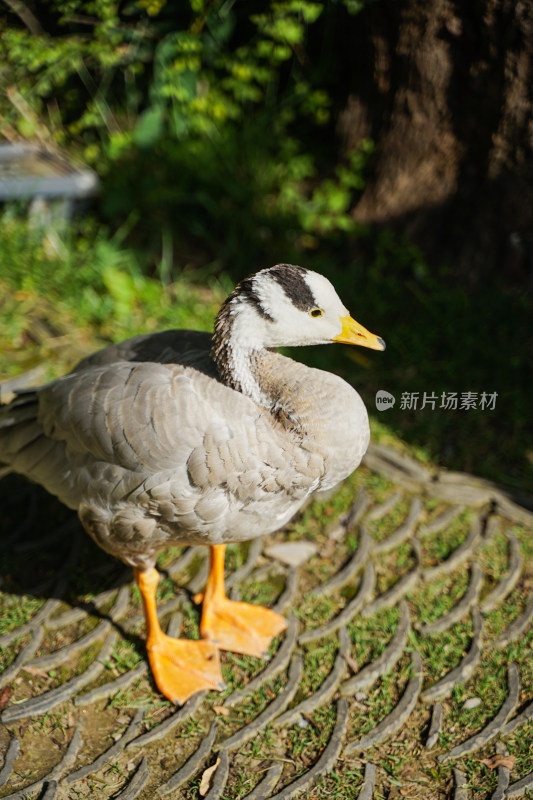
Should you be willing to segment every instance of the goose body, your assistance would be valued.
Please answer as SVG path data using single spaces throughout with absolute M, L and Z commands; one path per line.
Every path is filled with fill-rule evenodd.
M 383 350 L 384 343 L 352 320 L 329 282 L 322 276 L 291 265 L 278 265 L 242 281 L 221 308 L 213 335 L 179 330 L 135 337 L 84 359 L 69 375 L 18 396 L 0 411 L 0 460 L 43 486 L 78 513 L 84 527 L 102 548 L 134 567 L 144 597 L 149 631 L 158 622 L 150 617 L 151 589 L 143 586 L 148 575 L 156 585 L 154 564 L 161 548 L 177 544 L 204 544 L 212 546 L 212 574 L 223 569 L 223 546 L 276 531 L 290 519 L 312 492 L 336 485 L 357 468 L 369 443 L 368 417 L 361 398 L 351 386 L 333 374 L 305 366 L 277 353 L 275 346 L 346 340 Z M 205 642 L 188 643 L 215 649 L 208 660 L 218 662 L 218 647 L 248 652 L 230 635 L 215 629 L 202 618 Z M 285 624 L 270 611 L 247 605 L 251 615 L 267 614 L 265 639 L 254 648 L 255 655 Z M 151 663 L 157 683 L 165 694 L 181 702 L 193 692 L 167 688 Z M 213 591 L 220 595 L 220 573 Z M 204 618 L 209 591 L 209 581 L 204 600 Z

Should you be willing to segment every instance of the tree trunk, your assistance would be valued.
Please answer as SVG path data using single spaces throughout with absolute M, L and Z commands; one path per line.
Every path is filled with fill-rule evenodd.
M 502 273 L 508 281 L 532 284 L 533 264 L 533 3 L 529 0 L 392 0 L 368 4 L 357 18 L 356 69 L 352 71 L 349 101 L 339 118 L 339 129 L 345 149 L 354 148 L 361 137 L 370 136 L 377 145 L 367 185 L 353 213 L 359 221 L 399 226 L 419 244 L 432 263 L 446 263 L 464 280 L 475 283 Z

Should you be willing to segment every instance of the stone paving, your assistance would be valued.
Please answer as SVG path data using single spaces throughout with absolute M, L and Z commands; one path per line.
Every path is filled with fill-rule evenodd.
M 58 552 L 53 575 L 18 591 L 13 575 L 3 608 L 12 608 L 20 595 L 48 598 L 0 638 L 0 645 L 10 656 L 0 680 L 2 710 L 0 738 L 0 798 L 71 798 L 99 796 L 127 799 L 198 797 L 198 782 L 207 767 L 217 763 L 206 795 L 209 799 L 245 797 L 249 800 L 287 800 L 293 797 L 318 798 L 317 781 L 335 769 L 341 775 L 352 758 L 361 771 L 362 782 L 349 797 L 373 798 L 380 780 L 379 751 L 404 738 L 411 725 L 424 758 L 453 767 L 453 786 L 436 783 L 419 796 L 471 798 L 463 758 L 488 748 L 506 756 L 508 737 L 532 726 L 533 687 L 519 664 L 509 656 L 503 701 L 477 731 L 467 736 L 447 722 L 447 702 L 459 686 L 470 690 L 470 705 L 477 704 L 475 675 L 487 653 L 508 650 L 530 635 L 533 617 L 532 569 L 522 555 L 516 528 L 533 535 L 533 512 L 494 484 L 462 474 L 428 469 L 393 449 L 374 444 L 367 455 L 349 511 L 331 523 L 325 543 L 300 549 L 278 537 L 249 544 L 244 562 L 227 576 L 232 597 L 239 597 L 249 582 L 278 586 L 272 606 L 287 616 L 288 628 L 268 663 L 232 657 L 237 678 L 221 701 L 215 693 L 199 693 L 178 710 L 163 702 L 152 686 L 137 631 L 143 631 L 140 605 L 128 571 L 104 554 L 87 574 L 84 547 L 93 547 L 70 515 L 55 530 L 40 508 L 42 494 L 11 498 L 12 511 L 18 509 L 18 523 L 3 535 L 4 547 L 19 562 L 36 562 L 42 549 Z M 184 588 L 160 603 L 159 611 L 171 634 L 177 635 L 191 614 L 191 599 L 205 583 L 207 548 L 182 549 L 162 572 Z M 312 763 L 293 765 L 286 730 L 317 726 L 315 715 L 324 709 L 335 709 L 328 735 Z M 396 622 L 377 657 L 358 664 L 357 627 L 388 609 L 397 609 Z M 414 599 L 415 593 L 461 574 L 465 587 L 440 616 L 424 620 Z M 443 674 L 432 675 L 430 649 L 412 645 L 427 640 L 436 651 L 459 624 L 471 631 L 458 661 Z M 356 723 L 379 681 L 398 675 L 394 706 L 361 732 Z M 533 789 L 533 772 L 521 774 L 500 764 L 492 799 L 529 796 Z M 328 641 L 335 656 L 317 687 L 302 692 L 306 652 Z M 482 552 L 495 537 L 503 538 L 507 565 L 496 581 L 488 574 Z M 238 789 L 234 760 L 241 751 L 248 752 L 248 769 L 261 775 L 247 795 Z M 444 557 L 435 557 L 432 547 L 461 519 L 467 520 L 464 536 Z M 495 635 L 487 622 L 519 589 L 523 600 Z M 86 603 L 65 602 L 85 569 L 85 585 L 108 586 Z M 116 647 L 130 636 L 136 641 L 137 663 L 129 668 L 116 664 Z M 303 609 L 316 600 L 331 604 L 324 620 L 306 619 Z M 261 691 L 268 694 L 258 713 L 238 710 Z M 267 731 L 270 745 L 254 759 L 253 745 Z M 386 481 L 378 503 L 370 486 L 375 475 Z M 357 535 L 357 546 L 350 551 L 346 540 Z M 403 662 L 406 679 L 395 672 Z M 399 523 L 388 525 L 405 508 Z

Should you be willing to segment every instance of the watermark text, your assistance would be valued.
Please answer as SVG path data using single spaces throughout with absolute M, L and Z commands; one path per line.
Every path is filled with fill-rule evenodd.
M 498 392 L 476 392 L 472 391 L 456 392 L 443 391 L 439 393 L 433 392 L 402 392 L 399 404 L 399 410 L 422 410 L 427 409 L 431 410 L 460 411 L 495 411 Z M 389 392 L 384 390 L 379 390 L 375 397 L 376 408 L 381 411 L 391 408 L 396 404 L 396 397 Z

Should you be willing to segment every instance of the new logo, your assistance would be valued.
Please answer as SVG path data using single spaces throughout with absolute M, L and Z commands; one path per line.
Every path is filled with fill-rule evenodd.
M 393 407 L 395 403 L 395 397 L 387 391 L 383 390 L 379 390 L 376 394 L 375 401 L 377 409 L 381 411 L 386 410 Z

